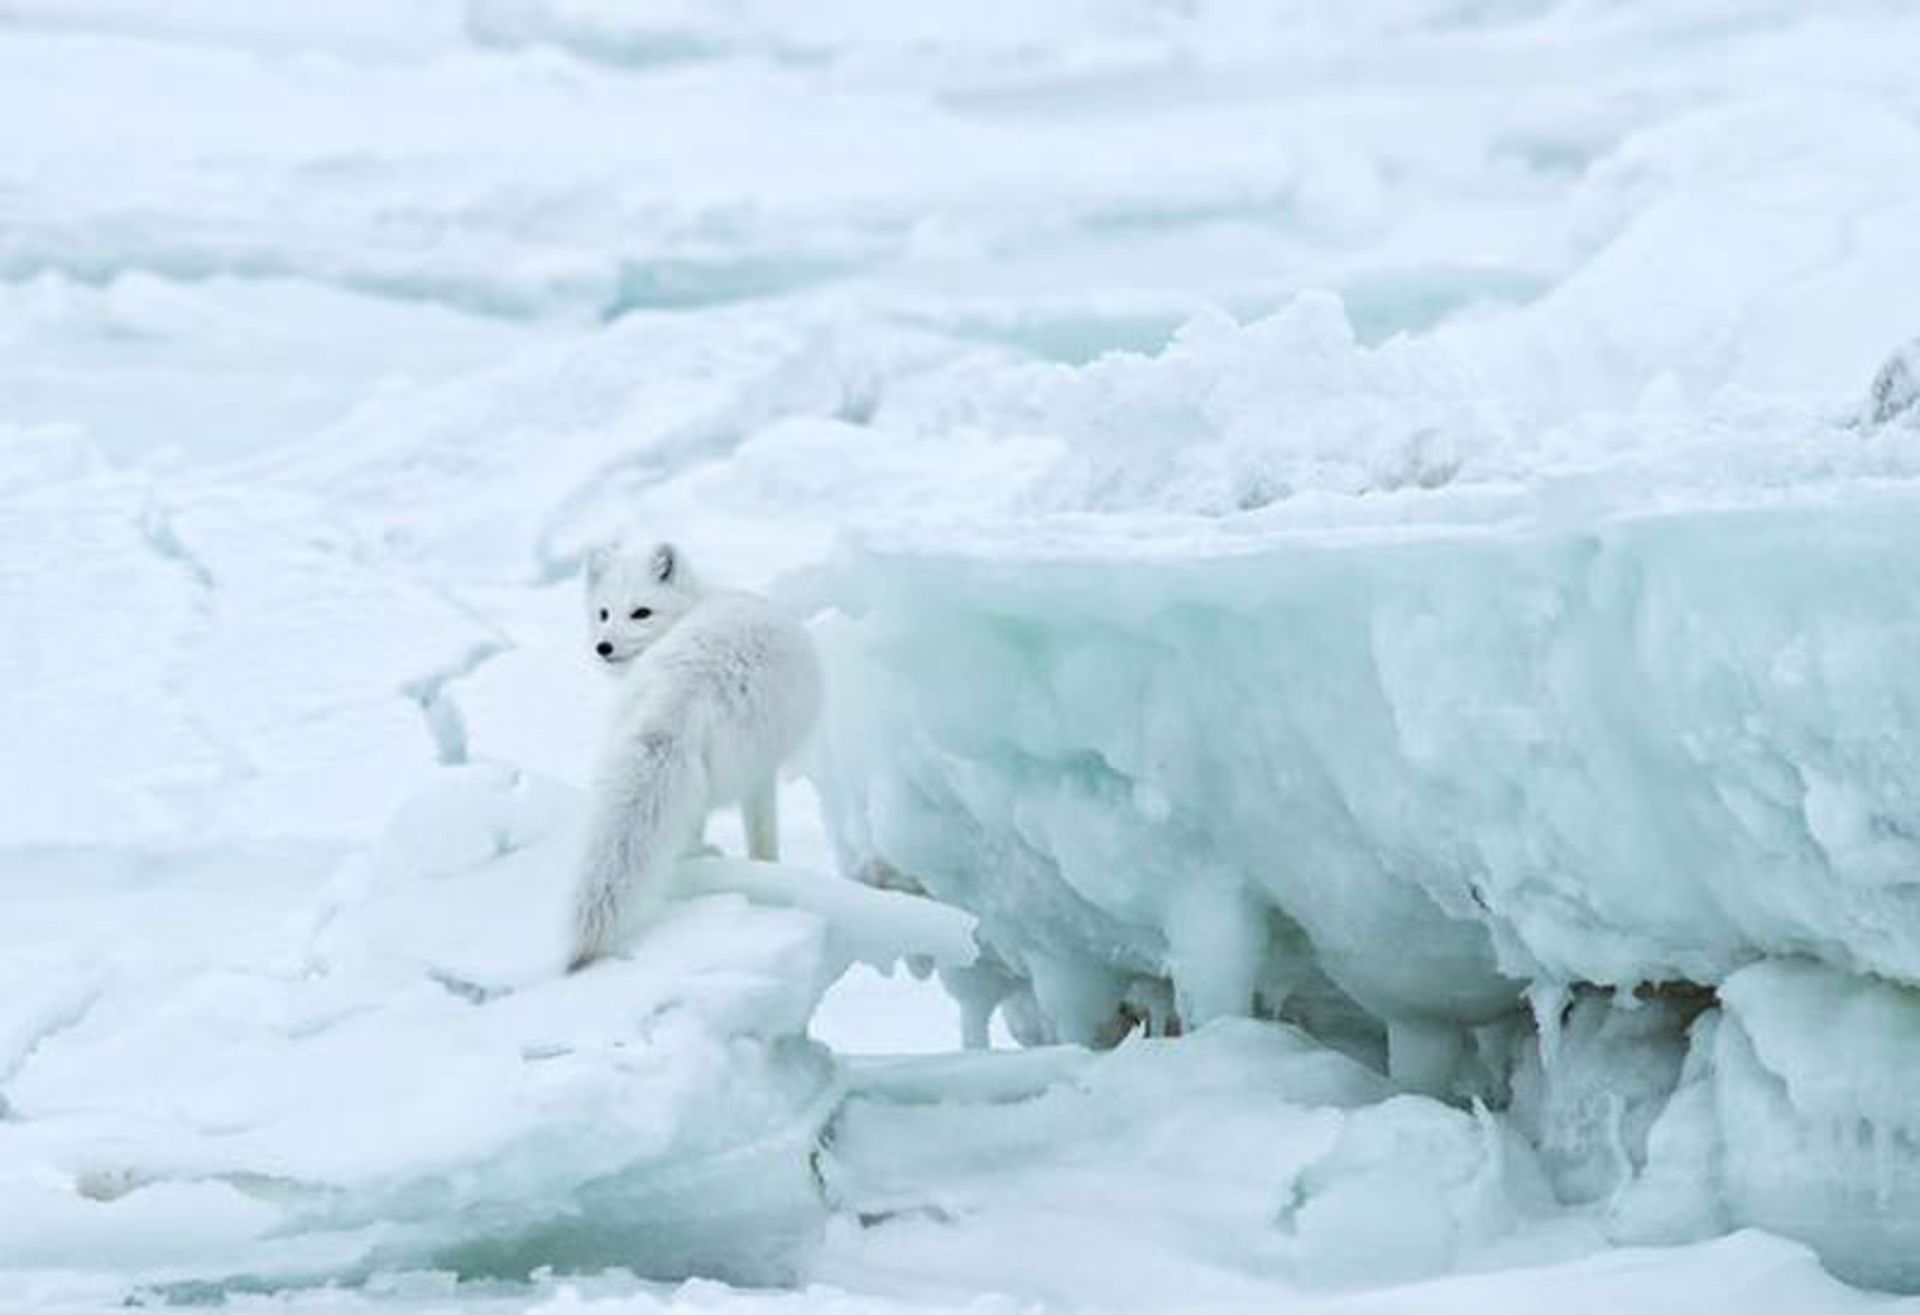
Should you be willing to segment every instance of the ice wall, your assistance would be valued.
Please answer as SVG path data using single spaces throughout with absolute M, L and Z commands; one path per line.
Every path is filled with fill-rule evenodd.
M 1186 340 L 1161 357 L 1090 366 L 1066 386 L 1120 392 L 1109 413 L 1177 434 L 1192 416 L 1226 417 L 1209 438 L 1146 436 L 1187 481 L 1120 486 L 1097 478 L 1108 451 L 1078 435 L 1039 498 L 1080 505 L 970 526 L 872 533 L 846 548 L 833 576 L 838 612 L 824 631 L 838 688 L 825 768 L 836 829 L 852 867 L 885 884 L 915 886 L 978 913 L 994 967 L 953 982 L 981 1010 L 1000 1004 L 1016 1037 L 1106 1043 L 1137 1022 L 1159 1031 L 1247 1013 L 1291 1019 L 1412 1089 L 1510 1104 L 1565 1200 L 1602 1202 L 1619 1238 L 1669 1241 L 1750 1223 L 1812 1241 L 1840 1272 L 1896 1287 L 1920 1284 L 1902 1219 L 1919 1165 L 1900 1108 L 1880 1103 L 1916 1062 L 1905 1038 L 1920 965 L 1920 495 L 1905 416 L 1826 417 L 1763 407 L 1746 441 L 1695 412 L 1671 445 L 1594 446 L 1564 464 L 1575 434 L 1478 430 L 1442 479 L 1370 478 L 1405 436 L 1436 433 L 1430 405 L 1394 421 L 1391 405 L 1309 409 L 1299 431 L 1287 372 L 1317 368 L 1298 350 L 1262 392 L 1245 337 L 1295 341 L 1259 325 L 1210 354 Z M 1283 500 L 1263 511 L 1192 496 L 1261 463 L 1293 475 Z M 1450 385 L 1386 359 L 1333 360 L 1330 378 L 1362 395 L 1398 378 L 1443 401 Z M 1370 436 L 1331 466 L 1312 420 L 1345 417 Z
M 1616 1232 L 1637 1239 L 1669 1241 L 1705 1235 L 1723 1223 L 1758 1227 L 1809 1241 L 1833 1271 L 1854 1282 L 1909 1291 L 1920 1288 L 1920 1168 L 1911 1095 L 1920 1043 L 1920 992 L 1879 978 L 1854 975 L 1805 959 L 1761 961 L 1737 972 L 1720 986 L 1722 1008 L 1697 1026 L 1683 1084 L 1651 1131 L 1649 1170 L 1617 1201 Z
M 1809 500 L 1553 526 L 1532 497 L 1476 528 L 1406 526 L 1272 537 L 1198 555 L 925 553 L 877 547 L 851 554 L 842 569 L 849 619 L 834 635 L 847 687 L 871 706 L 849 715 L 835 740 L 845 830 L 856 847 L 983 911 L 1008 951 L 1170 975 L 1199 1015 L 1247 1008 L 1285 936 L 1224 950 L 1215 924 L 1188 904 L 1235 906 L 1234 926 L 1271 916 L 1305 934 L 1317 965 L 1378 1016 L 1480 1021 L 1508 1007 L 1527 982 L 1716 982 L 1755 956 L 1806 954 L 1847 970 L 1920 981 L 1911 818 L 1920 795 L 1920 692 L 1906 676 L 1920 657 L 1920 498 L 1894 489 L 1837 505 Z M 1055 908 L 1015 907 L 1011 894 L 1032 881 L 1050 890 Z

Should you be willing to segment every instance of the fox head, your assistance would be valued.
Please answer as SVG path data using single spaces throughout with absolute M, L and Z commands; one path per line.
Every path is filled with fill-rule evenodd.
M 643 551 L 633 551 L 615 543 L 592 550 L 586 561 L 585 594 L 588 641 L 597 659 L 610 670 L 619 670 L 663 636 L 698 600 L 697 588 L 678 548 L 663 542 Z

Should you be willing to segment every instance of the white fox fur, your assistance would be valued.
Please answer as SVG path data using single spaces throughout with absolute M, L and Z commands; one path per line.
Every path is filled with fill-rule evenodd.
M 757 594 L 702 589 L 675 548 L 664 543 L 637 555 L 616 547 L 598 550 L 588 559 L 586 591 L 589 638 L 597 657 L 621 682 L 592 785 L 589 829 L 575 902 L 571 972 L 609 952 L 631 901 L 658 893 L 672 863 L 700 840 L 708 814 L 736 803 L 742 808 L 749 857 L 765 861 L 778 858 L 777 784 L 780 767 L 800 749 L 818 713 L 822 681 L 811 637 L 803 626 Z

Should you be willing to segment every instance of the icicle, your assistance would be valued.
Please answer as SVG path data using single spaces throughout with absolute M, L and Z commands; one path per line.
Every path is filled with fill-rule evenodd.
M 1549 979 L 1536 979 L 1527 987 L 1526 998 L 1532 1010 L 1538 1034 L 1542 1069 L 1551 1073 L 1558 1059 L 1563 1035 L 1563 1021 L 1572 996 L 1568 983 Z
M 1633 1182 L 1636 1168 L 1625 1140 L 1624 1125 L 1626 1103 L 1618 1092 L 1603 1092 L 1604 1111 L 1602 1122 L 1604 1145 L 1615 1171 L 1615 1177 L 1607 1193 L 1609 1210 L 1615 1209 Z

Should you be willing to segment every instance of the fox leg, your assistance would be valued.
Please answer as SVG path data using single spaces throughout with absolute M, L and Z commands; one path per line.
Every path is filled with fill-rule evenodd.
M 742 803 L 742 816 L 749 858 L 759 861 L 776 862 L 779 856 L 777 782 L 775 778 L 770 779 L 749 791 Z

